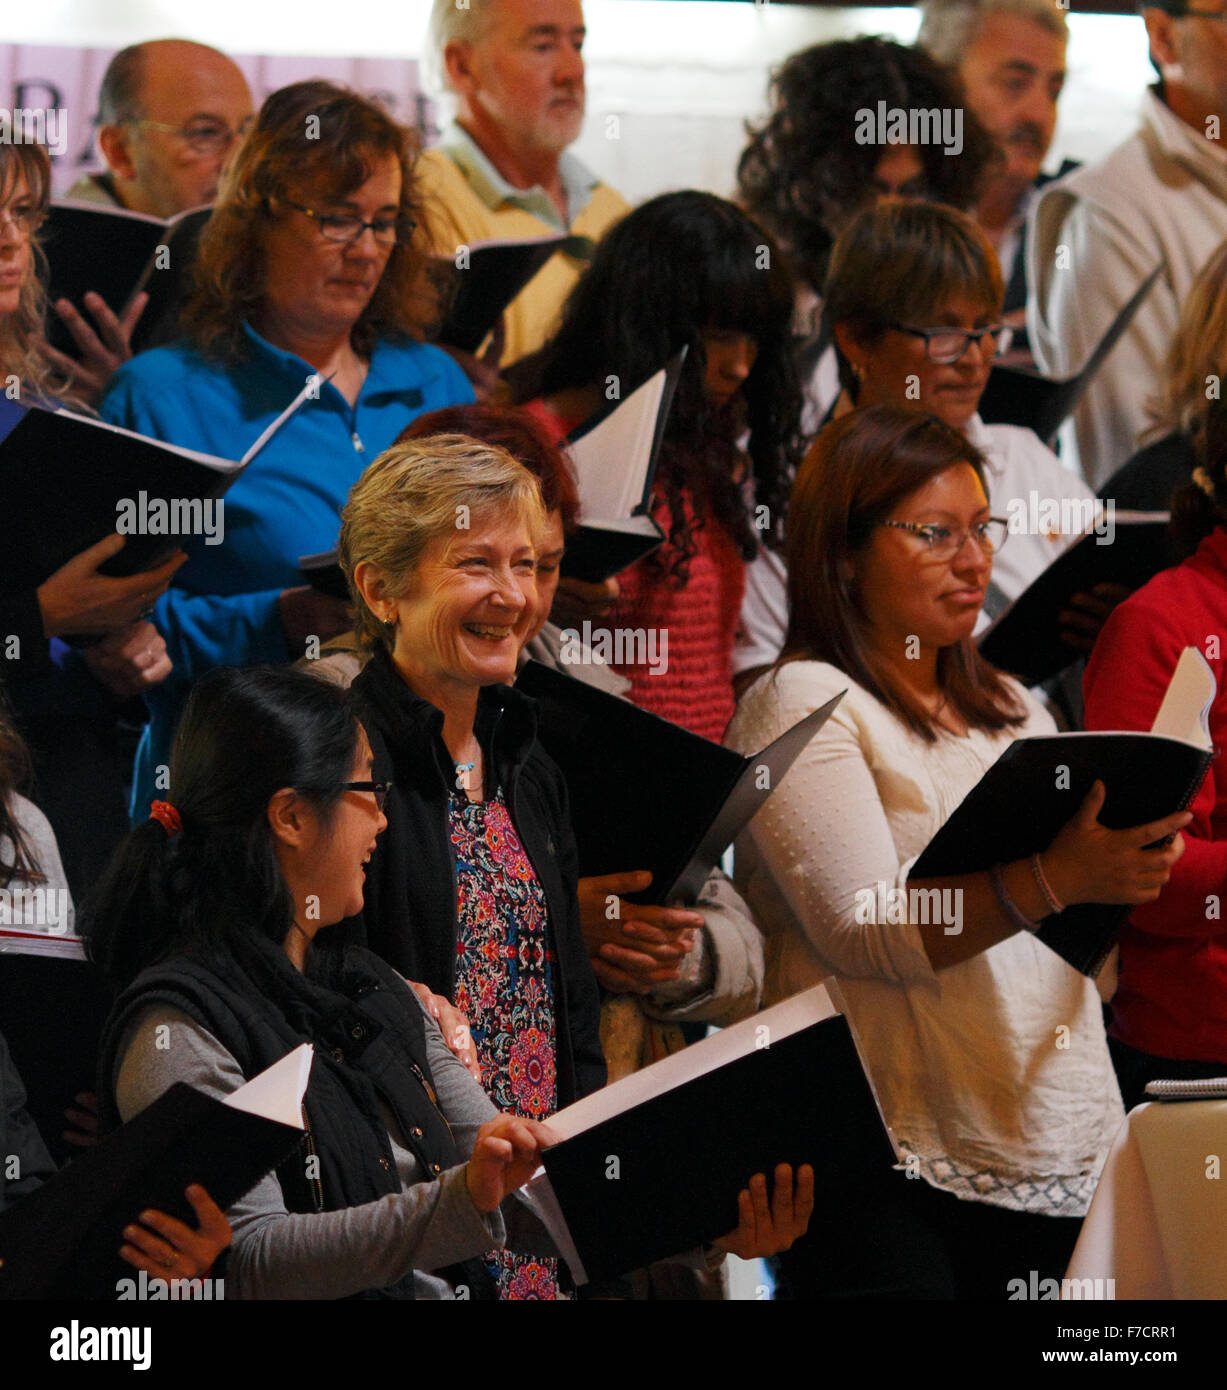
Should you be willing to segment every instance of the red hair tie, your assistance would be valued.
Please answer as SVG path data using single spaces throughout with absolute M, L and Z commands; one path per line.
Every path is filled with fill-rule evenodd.
M 151 805 L 150 819 L 155 819 L 161 824 L 168 837 L 172 838 L 181 833 L 182 829 L 182 822 L 179 812 L 171 803 L 163 801 L 153 801 Z

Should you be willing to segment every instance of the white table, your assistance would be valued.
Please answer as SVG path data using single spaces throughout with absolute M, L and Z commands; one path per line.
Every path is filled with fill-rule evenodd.
M 1114 1280 L 1115 1299 L 1227 1299 L 1227 1100 L 1144 1103 L 1130 1112 L 1111 1149 L 1066 1275 L 1069 1280 Z

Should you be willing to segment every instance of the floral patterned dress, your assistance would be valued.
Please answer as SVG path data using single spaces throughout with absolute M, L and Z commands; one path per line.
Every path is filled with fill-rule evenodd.
M 457 871 L 458 915 L 455 1005 L 468 1016 L 487 1094 L 498 1108 L 534 1120 L 546 1120 L 557 1108 L 555 1019 L 552 986 L 553 955 L 550 949 L 546 898 L 513 825 L 501 789 L 484 803 L 470 802 L 463 791 L 453 791 L 449 805 L 450 833 Z M 487 1256 L 502 1299 L 557 1299 L 557 1261 L 499 1251 Z

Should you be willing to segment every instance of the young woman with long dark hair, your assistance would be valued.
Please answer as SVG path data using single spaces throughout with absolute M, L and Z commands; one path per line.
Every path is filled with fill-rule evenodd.
M 733 711 L 732 652 L 745 586 L 745 568 L 762 546 L 778 544 L 789 482 L 799 455 L 800 394 L 791 349 L 792 283 L 771 236 L 739 209 L 709 193 L 687 191 L 654 197 L 613 227 L 599 244 L 591 266 L 568 300 L 561 325 L 546 347 L 517 371 L 516 394 L 560 438 L 617 395 L 625 397 L 685 346 L 689 352 L 671 409 L 656 477 L 652 511 L 668 537 L 660 550 L 625 571 L 606 593 L 586 593 L 563 580 L 554 612 L 610 629 L 657 630 L 668 639 L 668 670 L 654 672 L 644 664 L 615 667 L 630 679 L 632 701 L 710 738 L 719 739 Z

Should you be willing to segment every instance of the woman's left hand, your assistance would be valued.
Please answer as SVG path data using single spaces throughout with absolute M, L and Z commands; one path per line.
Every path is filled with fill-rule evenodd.
M 747 1260 L 771 1255 L 787 1249 L 807 1230 L 814 1204 L 814 1176 L 812 1167 L 807 1163 L 798 1169 L 795 1188 L 790 1164 L 780 1164 L 775 1168 L 773 1193 L 769 1204 L 765 1176 L 761 1173 L 753 1175 L 747 1188 L 738 1194 L 739 1224 L 735 1230 L 713 1243 L 722 1250 Z
M 88 404 L 95 405 L 101 398 L 112 375 L 131 356 L 130 337 L 148 301 L 148 295 L 143 292 L 135 296 L 121 318 L 114 313 L 99 294 L 91 291 L 84 296 L 84 304 L 94 319 L 97 329 L 92 328 L 81 313 L 66 298 L 55 302 L 54 309 L 80 348 L 81 357 L 78 361 L 58 351 L 45 342 L 41 344 L 41 352 L 48 363 L 66 376 L 74 393 Z
M 199 1220 L 195 1230 L 163 1212 L 143 1211 L 138 1222 L 124 1228 L 123 1235 L 126 1242 L 118 1252 L 126 1262 L 158 1279 L 196 1279 L 206 1275 L 220 1254 L 231 1243 L 231 1228 L 225 1216 L 202 1186 L 192 1184 L 184 1192 Z
M 410 987 L 417 994 L 423 1005 L 438 1023 L 448 1047 L 464 1064 L 479 1085 L 482 1079 L 481 1068 L 473 1042 L 467 1016 L 455 1007 L 443 996 L 432 993 L 425 984 L 406 980 Z

